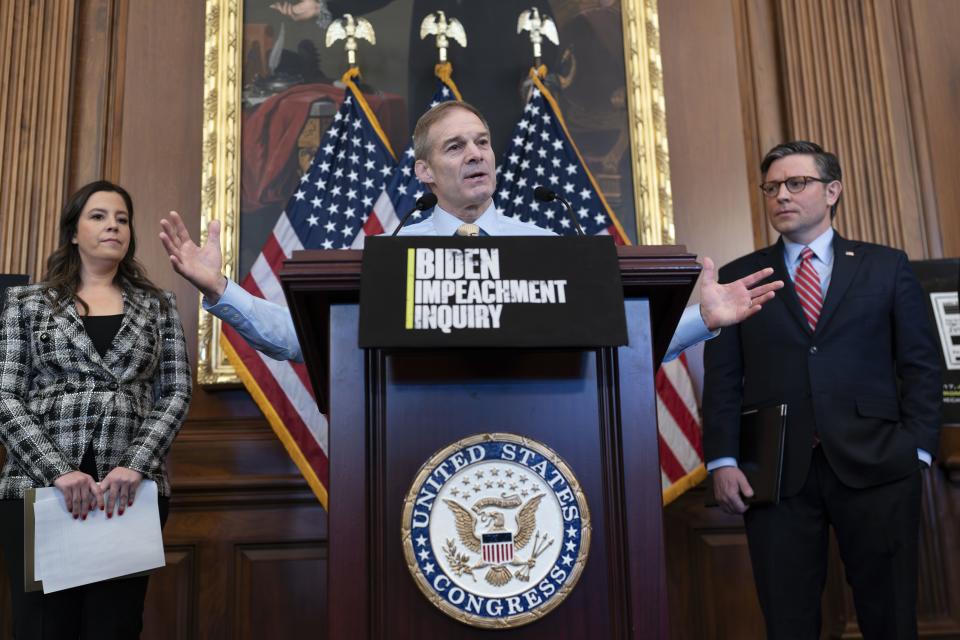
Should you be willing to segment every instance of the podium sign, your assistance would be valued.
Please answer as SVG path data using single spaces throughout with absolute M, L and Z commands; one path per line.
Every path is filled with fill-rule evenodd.
M 669 638 L 654 374 L 700 271 L 694 257 L 679 247 L 617 247 L 619 277 L 606 277 L 591 247 L 614 251 L 608 238 L 489 238 L 470 239 L 426 238 L 368 239 L 367 256 L 358 251 L 308 251 L 295 254 L 280 273 L 313 384 L 329 425 L 329 537 L 327 610 L 329 637 L 374 640 L 401 638 L 456 638 L 460 640 L 580 640 L 584 639 L 663 640 Z M 499 280 L 568 280 L 564 292 L 567 305 L 585 295 L 575 287 L 622 286 L 623 304 L 614 317 L 626 323 L 626 346 L 590 346 L 611 339 L 607 328 L 594 329 L 579 347 L 544 347 L 544 333 L 567 323 L 556 319 L 564 305 L 547 303 L 503 303 L 501 328 L 525 307 L 548 307 L 527 343 L 512 348 L 438 347 L 439 340 L 462 340 L 471 330 L 403 330 L 408 251 L 418 249 L 499 249 Z M 425 348 L 361 347 L 361 282 L 363 269 L 363 304 L 383 305 L 366 322 L 397 313 L 400 332 L 430 334 Z M 493 276 L 492 255 L 477 259 L 478 273 Z M 591 321 L 615 315 L 589 302 Z M 600 282 L 585 286 L 579 278 L 599 275 Z M 395 257 L 371 255 L 385 248 Z
M 627 343 L 623 292 L 615 245 L 610 237 L 370 237 L 365 244 L 361 283 L 360 346 L 366 348 L 423 347 L 554 347 L 621 346 Z

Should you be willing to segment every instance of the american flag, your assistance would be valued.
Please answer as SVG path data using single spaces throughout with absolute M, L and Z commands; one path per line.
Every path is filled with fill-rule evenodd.
M 252 293 L 284 306 L 286 302 L 278 277 L 283 262 L 295 251 L 306 248 L 323 249 L 351 248 L 356 240 L 363 237 L 363 227 L 375 214 L 374 205 L 396 168 L 395 157 L 379 124 L 353 79 L 358 73 L 354 68 L 342 77 L 346 88 L 341 106 L 323 137 L 313 162 L 302 178 L 242 286 Z M 327 423 L 317 406 L 304 364 L 286 361 L 278 362 L 256 351 L 228 326 L 224 325 L 227 353 L 241 378 L 322 504 L 327 507 L 328 449 Z
M 353 244 L 353 248 L 358 249 L 363 247 L 363 241 L 366 236 L 378 235 L 382 233 L 391 233 L 399 223 L 401 217 L 413 208 L 416 202 L 428 189 L 414 175 L 414 151 L 411 143 L 401 156 L 399 164 L 376 201 L 373 213 L 364 225 L 362 233 L 358 235 Z M 437 65 L 435 71 L 438 78 L 438 86 L 427 109 L 447 100 L 461 100 L 459 91 L 452 79 L 452 65 L 448 62 Z M 421 220 L 422 212 L 416 210 L 407 224 L 413 224 Z
M 530 96 L 498 171 L 498 188 L 495 194 L 496 205 L 503 214 L 536 224 L 562 234 L 575 234 L 575 229 L 560 204 L 538 202 L 533 195 L 535 187 L 543 185 L 569 201 L 584 232 L 591 235 L 600 234 L 611 234 L 617 244 L 629 244 L 629 239 L 607 203 L 582 159 L 567 130 L 557 103 L 541 81 L 538 71 L 532 69 L 530 73 L 533 83 Z
M 700 483 L 707 475 L 704 464 L 701 439 L 702 424 L 686 354 L 681 354 L 676 360 L 662 364 L 655 378 L 657 396 L 660 468 L 664 505 L 669 504 L 688 489 Z
M 543 67 L 529 70 L 533 87 L 508 149 L 498 170 L 498 187 L 494 199 L 503 214 L 547 228 L 565 236 L 577 233 L 560 203 L 545 203 L 535 200 L 533 193 L 537 186 L 545 186 L 569 201 L 585 234 L 611 234 L 617 244 L 629 244 L 630 240 L 603 196 L 568 131 L 556 100 L 541 80 L 547 71 Z M 685 355 L 662 365 L 656 376 L 661 474 L 664 502 L 668 503 L 705 477 L 701 441 L 701 423 L 692 382 Z

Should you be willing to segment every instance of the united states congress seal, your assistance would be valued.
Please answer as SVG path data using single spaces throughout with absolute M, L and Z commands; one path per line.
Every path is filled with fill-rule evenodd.
M 589 508 L 580 486 L 570 467 L 545 444 L 512 434 L 492 433 L 472 436 L 454 443 L 435 453 L 419 470 L 403 504 L 402 539 L 407 565 L 419 589 L 439 610 L 468 625 L 485 628 L 509 628 L 535 621 L 557 607 L 575 587 L 588 558 L 591 530 Z

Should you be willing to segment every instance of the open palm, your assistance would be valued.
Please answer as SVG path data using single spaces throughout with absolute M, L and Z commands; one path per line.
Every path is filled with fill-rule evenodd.
M 738 323 L 760 311 L 762 305 L 773 298 L 776 290 L 782 288 L 784 282 L 780 280 L 753 287 L 758 283 L 772 275 L 774 269 L 766 268 L 727 284 L 720 284 L 717 280 L 717 272 L 713 261 L 708 257 L 704 257 L 700 288 L 700 301 L 702 317 L 708 329 L 713 330 Z
M 169 218 L 161 219 L 160 223 L 163 230 L 160 235 L 161 241 L 170 258 L 174 270 L 193 284 L 207 297 L 216 300 L 222 293 L 227 283 L 222 273 L 222 257 L 220 247 L 220 224 L 218 220 L 211 221 L 208 227 L 207 243 L 200 247 L 193 241 L 180 215 L 174 211 L 170 211 Z

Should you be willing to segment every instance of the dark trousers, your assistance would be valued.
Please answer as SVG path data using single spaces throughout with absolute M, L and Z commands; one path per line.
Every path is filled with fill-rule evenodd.
M 755 581 L 770 640 L 820 638 L 821 618 L 821 600 L 827 572 L 829 526 L 834 528 L 847 581 L 852 587 L 859 626 L 866 640 L 886 639 L 907 640 L 917 637 L 918 552 L 921 480 L 919 469 L 908 477 L 886 484 L 864 489 L 853 489 L 842 484 L 831 469 L 821 447 L 816 447 L 805 486 L 798 495 L 782 500 L 779 505 L 750 508 L 744 516 Z
M 23 592 L 24 565 L 23 548 L 23 500 L 0 500 L 0 540 L 8 569 L 12 600 L 14 640 L 134 640 L 140 636 L 148 577 L 127 578 L 96 583 L 45 595 L 41 592 Z M 161 525 L 165 524 L 168 513 L 169 499 L 162 496 L 159 500 Z

